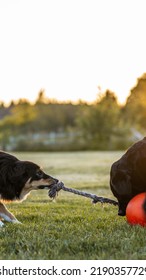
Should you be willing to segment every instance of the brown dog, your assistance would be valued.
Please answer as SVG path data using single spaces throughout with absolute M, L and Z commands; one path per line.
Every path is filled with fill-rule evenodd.
M 119 209 L 118 214 L 122 216 L 126 215 L 126 209 L 127 205 L 131 198 L 140 193 L 145 192 L 146 192 L 146 136 L 144 139 L 136 143 L 128 149 L 126 153 L 117 161 L 112 165 L 110 175 L 110 186 L 112 191 L 114 195 L 118 200 L 119 204 Z

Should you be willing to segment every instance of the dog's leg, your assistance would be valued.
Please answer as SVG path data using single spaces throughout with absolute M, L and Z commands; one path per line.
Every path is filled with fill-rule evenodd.
M 4 204 L 0 203 L 0 217 L 6 221 L 9 222 L 16 223 L 20 223 L 12 213 L 8 211 L 8 210 Z M 3 223 L 0 221 L 0 225 L 1 227 Z
M 4 224 L 0 219 L 0 227 L 3 227 L 4 225 Z

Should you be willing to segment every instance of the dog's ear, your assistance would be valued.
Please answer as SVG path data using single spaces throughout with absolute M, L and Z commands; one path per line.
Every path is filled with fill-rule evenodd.
M 24 175 L 26 172 L 26 168 L 24 164 L 22 162 L 18 161 L 19 162 L 16 162 L 14 167 L 13 170 L 13 176 L 16 177 Z

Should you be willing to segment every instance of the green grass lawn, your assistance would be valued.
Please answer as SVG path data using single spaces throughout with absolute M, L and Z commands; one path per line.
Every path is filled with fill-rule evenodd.
M 110 205 L 92 204 L 90 199 L 61 191 L 56 201 L 52 202 L 49 198 L 46 190 L 32 192 L 28 199 L 20 204 L 16 203 L 9 204 L 8 207 L 23 224 L 17 225 L 5 223 L 5 227 L 0 228 L 0 259 L 38 259 L 67 260 L 112 259 L 146 259 L 146 229 L 139 226 L 131 226 L 127 224 L 125 217 L 119 217 L 117 214 L 117 207 Z M 68 152 L 66 153 L 14 153 L 21 159 L 34 161 L 44 168 L 47 173 L 63 181 L 66 186 L 88 191 L 97 195 L 114 198 L 109 187 L 109 173 L 112 162 L 118 159 L 122 154 L 121 152 Z

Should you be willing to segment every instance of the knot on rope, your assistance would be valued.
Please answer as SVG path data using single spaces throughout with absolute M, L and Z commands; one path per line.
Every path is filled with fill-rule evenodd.
M 53 199 L 57 196 L 59 191 L 61 190 L 64 185 L 63 182 L 58 182 L 58 183 L 53 185 L 49 191 L 48 193 L 49 197 Z

